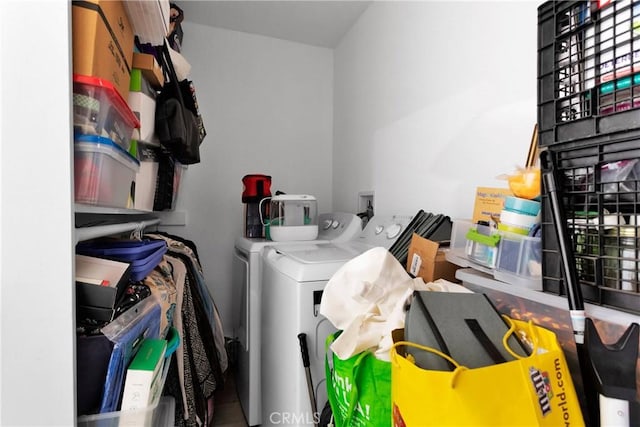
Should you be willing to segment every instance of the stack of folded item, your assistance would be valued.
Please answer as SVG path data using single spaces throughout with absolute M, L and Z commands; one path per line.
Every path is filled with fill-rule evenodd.
M 141 281 L 160 263 L 167 250 L 166 242 L 159 240 L 99 240 L 78 243 L 76 250 L 76 287 L 77 310 L 80 318 L 89 318 L 99 321 L 112 321 L 116 316 L 117 308 L 125 297 L 125 290 L 129 284 Z

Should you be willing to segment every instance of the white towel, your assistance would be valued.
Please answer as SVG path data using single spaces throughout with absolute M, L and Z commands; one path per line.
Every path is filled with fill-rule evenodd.
M 414 290 L 455 291 L 470 292 L 461 286 L 442 280 L 427 284 L 420 278 L 411 278 L 405 269 L 389 251 L 381 246 L 371 249 L 347 262 L 334 274 L 325 287 L 320 306 L 320 313 L 324 316 L 338 329 L 343 331 L 331 346 L 332 351 L 343 360 L 370 348 L 380 360 L 390 360 L 389 351 L 393 343 L 391 335 L 393 330 L 403 328 L 406 314 L 406 307 Z

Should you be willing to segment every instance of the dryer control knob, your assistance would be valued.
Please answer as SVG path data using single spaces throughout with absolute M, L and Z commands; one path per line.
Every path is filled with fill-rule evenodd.
M 393 224 L 388 228 L 387 233 L 387 238 L 392 239 L 396 238 L 400 233 L 402 229 L 402 225 L 395 223 L 397 224 Z
M 374 230 L 376 235 L 379 235 L 384 230 L 384 226 L 382 225 L 377 225 Z
M 327 219 L 323 221 L 322 228 L 324 230 L 328 230 L 332 225 L 333 221 L 331 219 Z
M 333 229 L 337 229 L 340 225 L 340 222 L 338 220 L 334 220 L 331 225 L 331 226 Z

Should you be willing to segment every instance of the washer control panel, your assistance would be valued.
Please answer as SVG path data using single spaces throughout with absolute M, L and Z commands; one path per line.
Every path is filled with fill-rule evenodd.
M 381 246 L 388 249 L 402 233 L 413 219 L 413 215 L 377 215 L 372 217 L 359 235 L 353 240 L 372 246 Z
M 328 240 L 334 242 L 342 242 L 351 240 L 360 233 L 362 232 L 362 220 L 356 215 L 351 213 L 337 212 L 320 214 L 318 218 L 318 240 Z

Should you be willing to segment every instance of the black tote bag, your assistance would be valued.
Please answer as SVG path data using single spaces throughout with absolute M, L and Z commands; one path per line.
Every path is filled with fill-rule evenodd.
M 161 144 L 168 149 L 177 161 L 185 165 L 200 163 L 200 156 L 199 147 L 205 134 L 201 118 L 198 120 L 198 111 L 191 82 L 185 79 L 179 82 L 165 41 L 161 54 L 162 66 L 165 73 L 165 83 L 156 100 L 155 129 L 156 134 Z M 198 126 L 199 121 L 202 127 Z

